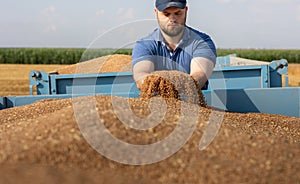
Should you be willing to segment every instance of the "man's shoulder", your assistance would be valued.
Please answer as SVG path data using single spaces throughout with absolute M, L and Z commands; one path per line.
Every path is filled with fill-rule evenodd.
M 155 41 L 159 39 L 159 29 L 157 28 L 155 29 L 154 29 L 151 33 L 144 37 L 143 37 L 137 41 Z
M 189 30 L 189 34 L 190 38 L 194 39 L 207 40 L 209 39 L 210 41 L 211 37 L 209 35 L 199 30 L 197 30 L 194 28 L 187 26 L 185 27 Z
M 151 33 L 144 37 L 143 37 L 136 41 L 134 48 L 133 46 L 132 57 L 134 61 L 139 60 L 140 58 L 144 58 L 141 56 L 156 54 L 158 46 L 159 45 L 157 39 L 158 41 L 159 35 L 159 29 L 156 29 L 151 32 Z

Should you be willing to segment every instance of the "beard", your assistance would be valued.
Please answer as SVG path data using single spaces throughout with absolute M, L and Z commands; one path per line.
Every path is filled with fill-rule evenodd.
M 174 37 L 179 35 L 184 31 L 186 20 L 186 15 L 185 18 L 184 22 L 180 24 L 181 23 L 167 23 L 161 22 L 158 18 L 158 23 L 162 32 L 171 37 Z
M 163 24 L 159 23 L 160 25 L 160 27 L 162 31 L 163 32 L 167 35 L 171 37 L 173 37 L 177 36 L 183 32 L 184 30 L 184 28 L 185 26 L 181 24 L 176 23 L 172 23 L 165 25 L 161 25 Z

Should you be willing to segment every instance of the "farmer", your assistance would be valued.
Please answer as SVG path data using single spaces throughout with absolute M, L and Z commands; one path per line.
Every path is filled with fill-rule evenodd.
M 147 36 L 137 41 L 133 49 L 132 58 L 133 76 L 139 90 L 140 89 L 146 76 L 150 73 L 157 70 L 176 70 L 184 72 L 190 75 L 196 81 L 198 86 L 203 89 L 207 88 L 208 80 L 213 70 L 216 60 L 216 49 L 214 43 L 208 35 L 202 32 L 196 30 L 186 25 L 186 21 L 188 8 L 186 0 L 156 0 L 154 12 L 155 12 L 159 27 Z

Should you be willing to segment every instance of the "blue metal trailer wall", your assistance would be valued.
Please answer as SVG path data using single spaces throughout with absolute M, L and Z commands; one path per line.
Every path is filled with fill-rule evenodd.
M 123 93 L 129 97 L 135 97 L 135 94 L 140 93 L 136 86 L 131 72 L 122 72 L 120 73 L 115 73 L 93 74 L 87 74 L 65 75 L 62 76 L 58 75 L 54 75 L 50 76 L 51 81 L 57 81 L 52 83 L 51 84 L 51 94 L 93 94 L 97 93 L 110 95 Z
M 4 97 L 0 97 L 0 110 L 3 109 L 7 108 L 6 107 L 6 98 Z
M 4 108 L 10 108 L 18 106 L 27 105 L 35 102 L 40 100 L 51 99 L 57 99 L 70 98 L 82 96 L 87 96 L 89 95 L 85 95 L 81 94 L 83 95 L 46 95 L 28 96 L 10 96 L 6 97 L 6 107 Z
M 261 65 L 257 66 L 236 66 L 220 68 L 215 68 L 214 71 L 209 80 L 209 88 L 207 89 L 224 89 L 257 88 L 266 88 L 270 87 L 270 82 L 268 73 L 269 69 L 268 65 Z
M 276 114 L 283 115 L 287 116 L 300 117 L 300 88 L 298 87 L 292 88 L 288 87 L 286 88 L 265 88 L 233 89 L 222 89 L 210 91 L 203 91 L 207 104 L 213 107 L 225 110 L 227 111 L 244 113 L 249 112 L 254 112 L 272 114 Z

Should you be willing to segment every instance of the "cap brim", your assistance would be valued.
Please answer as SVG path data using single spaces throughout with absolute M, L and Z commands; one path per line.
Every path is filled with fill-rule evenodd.
M 172 7 L 176 7 L 182 9 L 186 7 L 186 4 L 185 3 L 177 2 L 170 2 L 166 4 L 164 4 L 157 6 L 157 9 L 160 11 L 162 11 L 168 8 Z

